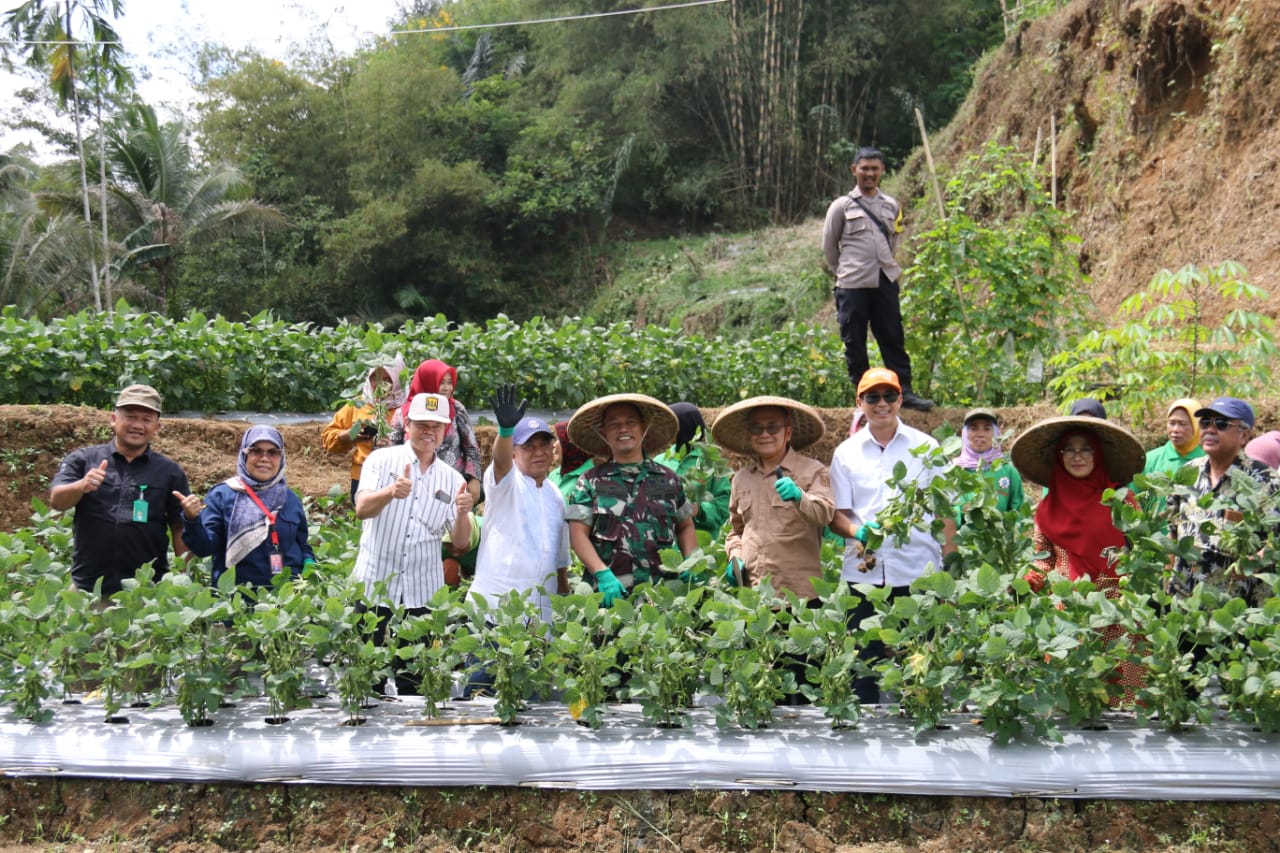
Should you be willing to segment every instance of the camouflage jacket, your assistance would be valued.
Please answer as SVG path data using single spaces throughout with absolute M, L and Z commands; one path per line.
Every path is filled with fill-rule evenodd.
M 641 463 L 623 464 L 610 461 L 596 466 L 582 475 L 569 499 L 566 514 L 567 521 L 588 524 L 591 529 L 590 538 L 598 555 L 625 587 L 657 579 L 662 573 L 659 550 L 675 547 L 676 524 L 692 515 L 692 508 L 686 500 L 679 476 L 669 468 L 647 458 Z

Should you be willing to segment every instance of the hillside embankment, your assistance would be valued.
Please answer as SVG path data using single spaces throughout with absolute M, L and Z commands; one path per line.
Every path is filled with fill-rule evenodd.
M 1112 317 L 1123 299 L 1144 287 L 1158 269 L 1235 260 L 1247 266 L 1251 282 L 1270 291 L 1264 313 L 1280 317 L 1280 241 L 1274 236 L 1280 205 L 1280 5 L 1270 0 L 1076 0 L 1057 14 L 1024 23 L 981 65 L 968 98 L 952 122 L 930 138 L 934 159 L 955 164 L 993 138 L 1047 161 L 1056 148 L 1057 202 L 1074 213 L 1088 287 L 1101 317 Z M 929 191 L 924 154 L 918 151 L 899 178 L 910 188 L 902 196 L 921 198 Z

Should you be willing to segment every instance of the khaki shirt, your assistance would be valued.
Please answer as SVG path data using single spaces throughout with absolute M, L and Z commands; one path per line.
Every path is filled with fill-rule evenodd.
M 784 475 L 791 477 L 805 493 L 799 503 L 783 501 L 776 491 L 774 471 L 763 471 L 757 462 L 738 471 L 733 477 L 730 501 L 730 530 L 725 545 L 728 556 L 742 559 L 751 583 L 755 586 L 764 576 L 770 576 L 775 589 L 788 588 L 804 601 L 817 596 L 810 579 L 821 576 L 820 551 L 823 530 L 833 519 L 835 502 L 827 467 L 788 448 L 781 465 Z
M 893 241 L 888 241 L 880 229 L 852 198 L 862 196 L 856 187 L 852 192 L 833 201 L 828 210 L 823 230 L 823 249 L 827 263 L 836 274 L 836 287 L 841 288 L 875 288 L 879 286 L 879 276 L 882 271 L 890 281 L 898 281 L 902 269 L 894 258 L 898 240 L 897 220 L 900 214 L 900 206 L 896 200 L 882 191 L 871 197 L 863 197 L 865 202 L 893 235 Z

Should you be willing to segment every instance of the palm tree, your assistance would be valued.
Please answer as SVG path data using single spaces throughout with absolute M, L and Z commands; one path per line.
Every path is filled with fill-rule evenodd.
M 74 123 L 80 174 L 82 212 L 85 222 L 92 222 L 82 119 L 81 86 L 88 83 L 96 98 L 100 133 L 103 91 L 109 86 L 124 92 L 132 81 L 131 74 L 123 63 L 123 46 L 107 15 L 117 19 L 123 12 L 123 0 L 29 0 L 8 12 L 5 22 L 14 44 L 28 56 L 28 64 L 48 69 L 51 86 L 64 109 L 69 101 Z M 101 171 L 99 192 L 102 220 L 102 250 L 105 256 L 108 245 L 108 226 L 106 220 L 106 174 Z M 95 306 L 98 311 L 103 308 L 98 259 L 92 256 L 89 264 Z M 104 141 L 100 134 L 99 154 L 103 153 Z M 106 289 L 110 294 L 110 279 L 106 277 Z M 77 36 L 78 31 L 88 37 L 83 39 Z
M 63 309 L 78 310 L 86 296 L 83 286 L 86 259 L 93 257 L 93 235 L 79 215 L 49 214 L 44 210 L 40 197 L 29 189 L 40 173 L 34 163 L 16 150 L 0 154 L 0 305 L 14 305 L 23 316 L 45 316 Z
M 182 121 L 160 124 L 153 109 L 143 103 L 126 109 L 120 122 L 108 132 L 107 157 L 112 178 L 110 189 L 112 215 L 123 250 L 117 263 L 121 274 L 155 273 L 156 295 L 164 311 L 174 295 L 176 264 L 185 247 L 204 244 L 228 236 L 255 235 L 286 225 L 286 217 L 274 207 L 249 199 L 235 199 L 232 194 L 245 183 L 240 171 L 224 163 L 201 170 L 196 162 Z

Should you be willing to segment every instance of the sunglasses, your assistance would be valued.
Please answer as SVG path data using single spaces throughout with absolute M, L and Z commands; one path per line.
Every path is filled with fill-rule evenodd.
M 751 424 L 746 428 L 751 436 L 758 436 L 766 432 L 771 435 L 775 435 L 781 432 L 784 428 L 784 424 L 772 423 L 767 425 L 755 424 Z
M 900 394 L 894 390 L 881 393 L 877 392 L 869 392 L 862 395 L 862 400 L 872 405 L 878 405 L 882 400 L 887 403 L 892 404 L 899 400 Z
M 1211 427 L 1218 431 L 1224 431 L 1230 427 L 1239 426 L 1226 417 L 1201 417 L 1199 420 L 1199 425 L 1201 429 L 1207 429 Z
M 281 457 L 282 453 L 280 449 L 276 448 L 261 449 L 251 447 L 247 449 L 246 454 L 250 456 L 260 457 L 277 458 Z

